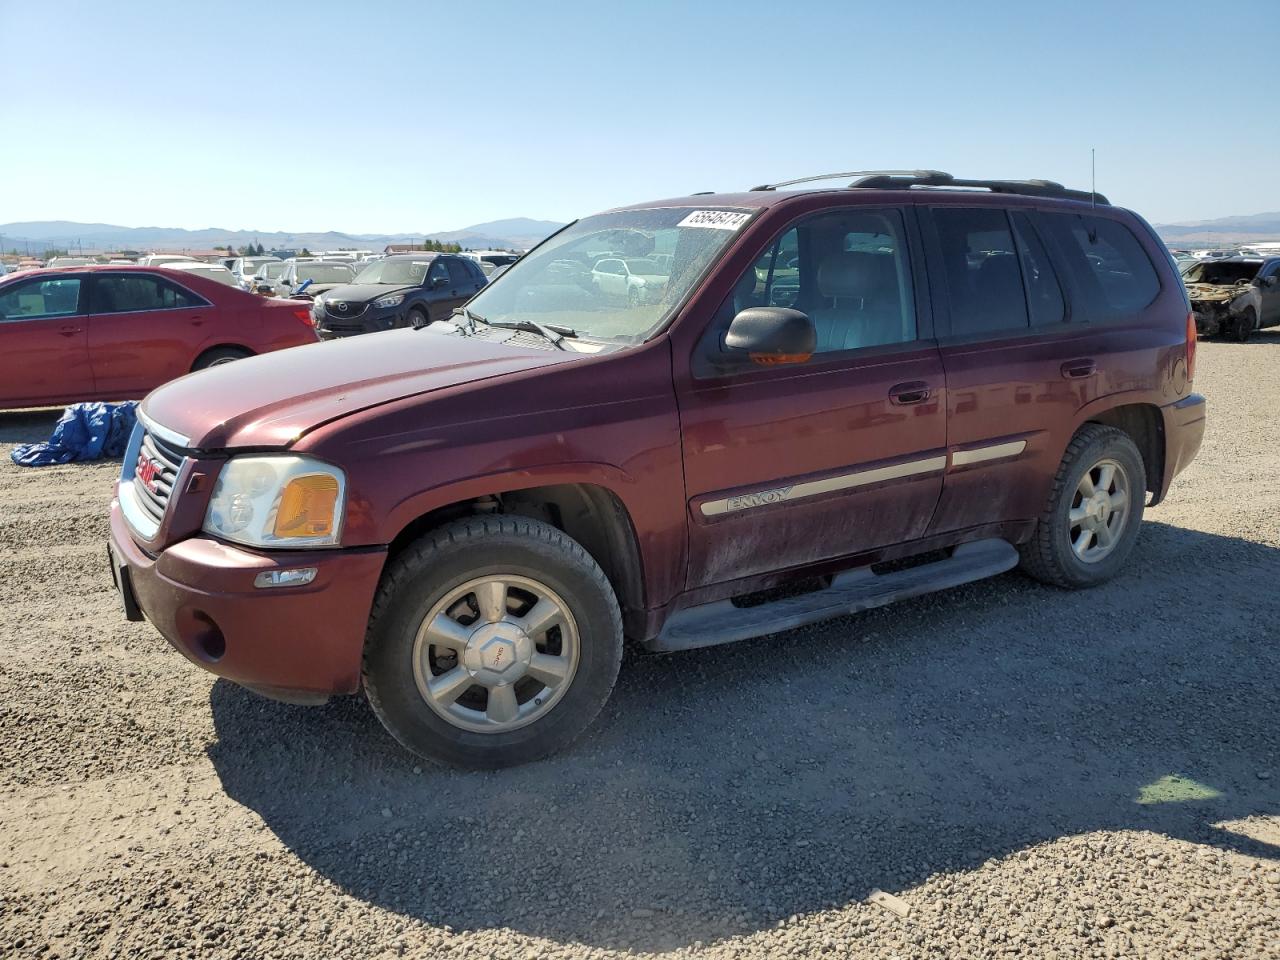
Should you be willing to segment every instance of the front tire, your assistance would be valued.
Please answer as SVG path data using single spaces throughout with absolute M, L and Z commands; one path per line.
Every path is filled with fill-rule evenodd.
M 1117 428 L 1087 423 L 1072 439 L 1057 471 L 1046 508 L 1039 519 L 1031 539 L 1019 547 L 1022 569 L 1044 583 L 1070 589 L 1090 588 L 1111 579 L 1123 565 L 1136 543 L 1145 506 L 1146 478 L 1142 457 L 1130 436 Z
M 524 517 L 496 515 L 459 520 L 427 534 L 398 556 L 385 575 L 374 604 L 364 655 L 364 690 L 373 709 L 387 730 L 406 748 L 427 759 L 451 765 L 481 769 L 508 767 L 538 759 L 566 747 L 590 725 L 607 699 L 616 680 L 622 653 L 621 615 L 616 597 L 602 570 L 579 544 L 551 525 Z
M 208 350 L 197 359 L 192 368 L 193 372 L 243 359 L 252 355 L 250 351 L 239 348 L 225 347 Z
M 427 313 L 420 308 L 414 307 L 409 310 L 406 315 L 406 322 L 407 326 L 414 329 L 418 329 L 427 326 L 430 322 Z

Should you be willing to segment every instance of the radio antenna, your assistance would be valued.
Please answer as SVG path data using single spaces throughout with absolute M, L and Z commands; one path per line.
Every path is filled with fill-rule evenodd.
M 1091 146 L 1091 207 L 1096 207 L 1096 149 Z

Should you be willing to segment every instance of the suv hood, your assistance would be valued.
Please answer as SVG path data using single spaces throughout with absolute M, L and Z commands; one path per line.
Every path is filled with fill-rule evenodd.
M 582 358 L 582 353 L 527 350 L 456 335 L 405 329 L 297 347 L 225 364 L 182 377 L 153 391 L 140 407 L 146 418 L 187 438 L 191 448 L 285 447 L 319 425 L 370 407 L 471 382 Z
M 418 289 L 417 285 L 407 284 L 347 284 L 330 288 L 324 292 L 326 300 L 341 301 L 352 303 L 364 304 L 380 298 L 398 293 L 408 293 Z

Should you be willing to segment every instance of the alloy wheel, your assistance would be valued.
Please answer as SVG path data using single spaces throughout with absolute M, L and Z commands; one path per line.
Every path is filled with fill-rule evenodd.
M 578 665 L 581 641 L 574 617 L 562 598 L 546 585 L 525 576 L 492 575 L 474 579 L 450 590 L 425 616 L 417 632 L 413 649 L 413 670 L 419 693 L 434 712 L 457 728 L 484 733 L 503 733 L 528 725 L 548 713 L 569 689 Z
M 1131 491 L 1128 476 L 1122 465 L 1110 458 L 1099 461 L 1083 474 L 1072 499 L 1067 519 L 1069 527 L 1068 535 L 1074 555 L 1084 563 L 1097 563 L 1109 555 L 1120 540 L 1128 521 Z

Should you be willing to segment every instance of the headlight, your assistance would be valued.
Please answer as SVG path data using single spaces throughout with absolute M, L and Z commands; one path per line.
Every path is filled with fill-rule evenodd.
M 397 306 L 404 301 L 405 295 L 402 293 L 389 295 L 378 299 L 373 302 L 373 306 L 377 308 L 389 308 Z
M 318 298 L 314 300 L 312 309 L 314 313 L 318 315 L 323 313 L 324 303 L 322 299 Z
M 257 547 L 309 547 L 333 545 L 339 542 L 344 509 L 345 475 L 339 468 L 305 457 L 294 455 L 253 455 L 234 457 L 221 470 L 203 525 L 204 531 L 225 540 Z

